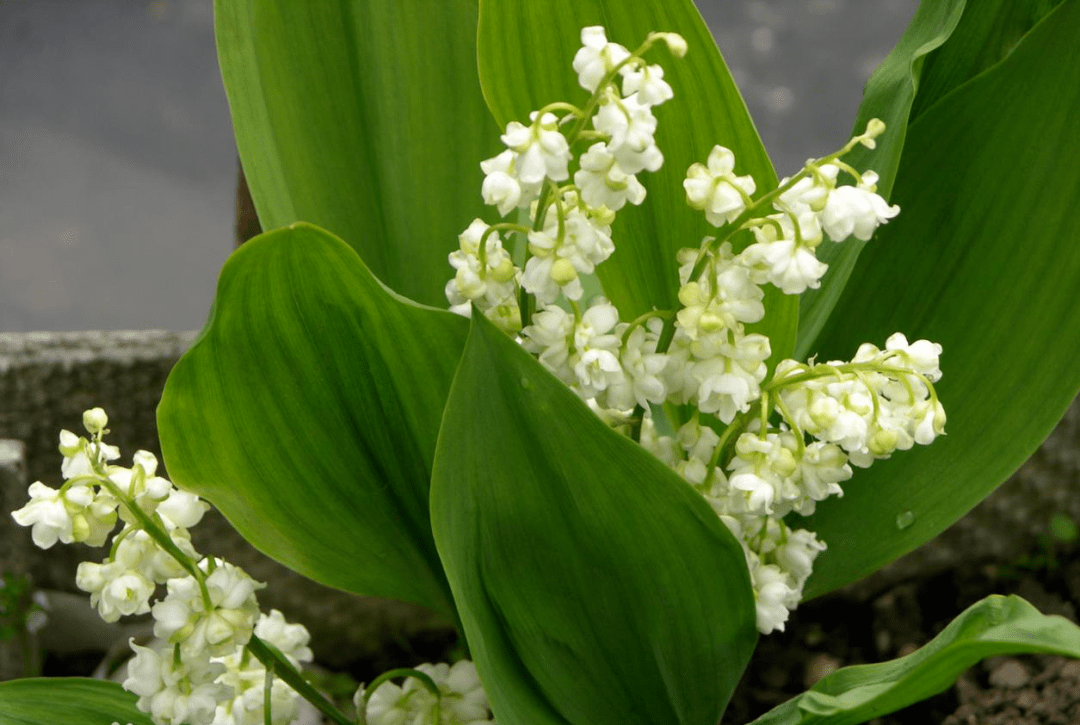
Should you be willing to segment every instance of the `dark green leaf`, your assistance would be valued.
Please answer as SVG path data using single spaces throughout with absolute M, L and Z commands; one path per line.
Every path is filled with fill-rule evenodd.
M 1071 161 L 1080 157 L 1080 16 L 1080 0 L 1066 0 L 1033 29 L 1005 60 L 942 99 L 911 125 L 893 197 L 903 210 L 865 250 L 817 348 L 823 359 L 849 358 L 863 340 L 881 344 L 893 331 L 942 343 L 944 377 L 937 390 L 949 414 L 948 435 L 926 448 L 908 451 L 860 472 L 845 488 L 844 498 L 820 507 L 810 524 L 829 545 L 807 587 L 813 596 L 858 578 L 935 536 L 991 492 L 1031 454 L 1065 412 L 1080 387 L 1080 309 L 1074 296 L 1080 285 L 1080 165 Z M 910 511 L 914 523 L 898 528 L 897 516 Z
M 684 725 L 716 725 L 751 652 L 756 637 L 754 603 L 742 549 L 702 498 L 669 469 L 630 440 L 610 430 L 567 387 L 481 316 L 476 316 L 449 398 L 436 454 L 431 499 L 433 528 L 469 643 L 498 720 L 502 725 L 678 723 Z
M 754 721 L 751 725 L 856 725 L 900 709 L 943 691 L 950 686 L 963 671 L 980 660 L 994 655 L 1014 653 L 1045 653 L 1080 657 L 1080 627 L 1060 616 L 1045 616 L 1020 597 L 994 595 L 975 604 L 962 613 L 928 644 L 908 656 L 884 663 L 843 668 L 825 677 L 810 690 L 778 707 Z
M 421 307 L 387 291 L 344 242 L 311 225 L 299 224 L 252 239 L 229 258 L 221 274 L 214 309 L 202 335 L 171 372 L 158 413 L 161 442 L 168 471 L 178 484 L 207 498 L 259 549 L 312 579 L 352 592 L 405 599 L 450 610 L 449 597 L 431 534 L 427 506 L 430 471 L 443 406 L 466 335 L 467 321 L 448 312 Z
M 529 113 L 555 100 L 583 104 L 589 94 L 579 86 L 571 62 L 580 44 L 580 29 L 592 25 L 604 25 L 609 39 L 633 50 L 653 31 L 676 31 L 687 39 L 690 50 L 684 59 L 673 59 L 660 44 L 646 59 L 661 64 L 676 96 L 655 111 L 659 122 L 656 140 L 666 159 L 659 173 L 638 175 L 649 192 L 643 206 L 621 209 L 612 230 L 617 252 L 597 270 L 606 294 L 628 320 L 652 309 L 676 309 L 678 284 L 676 253 L 681 247 L 698 247 L 703 237 L 717 231 L 706 223 L 703 214 L 688 207 L 682 183 L 689 165 L 705 161 L 715 143 L 731 148 L 737 156 L 736 173 L 753 175 L 759 194 L 776 187 L 776 176 L 734 82 L 708 30 L 691 0 L 556 0 L 533 4 L 517 0 L 481 0 L 479 43 L 480 75 L 485 97 L 500 126 L 514 120 L 525 121 Z M 775 358 L 791 355 L 797 321 L 797 300 L 770 288 L 766 301 L 768 313 L 765 324 L 755 329 L 771 338 Z
M 136 708 L 136 696 L 123 690 L 118 683 L 79 678 L 39 678 L 0 682 L 0 725 L 112 725 L 117 722 L 135 725 L 154 725 L 150 717 Z
M 302 220 L 314 223 L 347 240 L 390 287 L 419 302 L 444 306 L 443 287 L 451 275 L 445 256 L 456 247 L 456 237 L 482 209 L 479 161 L 496 151 L 499 136 L 484 107 L 476 72 L 477 0 L 395 0 L 388 2 L 261 0 L 218 0 L 215 4 L 219 56 L 234 123 L 239 151 L 263 229 L 271 229 Z
M 872 169 L 881 175 L 877 190 L 886 198 L 890 197 L 906 138 L 912 106 L 920 89 L 927 56 L 941 47 L 953 34 L 965 10 L 966 0 L 927 0 L 921 3 L 903 36 L 868 81 L 853 129 L 853 135 L 864 133 L 869 119 L 878 118 L 886 122 L 886 132 L 878 138 L 874 151 L 858 146 L 844 159 L 858 170 Z M 865 242 L 851 238 L 842 244 L 825 244 L 817 249 L 818 257 L 830 267 L 819 289 L 806 291 L 800 301 L 800 322 L 795 357 L 804 360 L 840 297 Z

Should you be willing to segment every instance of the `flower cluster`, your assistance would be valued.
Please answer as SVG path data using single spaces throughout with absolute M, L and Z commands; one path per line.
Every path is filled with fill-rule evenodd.
M 109 554 L 102 563 L 82 562 L 77 569 L 76 584 L 89 594 L 102 619 L 113 623 L 123 616 L 151 613 L 156 640 L 146 647 L 131 641 L 135 656 L 129 664 L 124 688 L 139 696 L 138 706 L 162 725 L 254 725 L 264 723 L 264 689 L 270 686 L 271 722 L 282 725 L 295 719 L 299 707 L 294 691 L 278 679 L 267 685 L 266 670 L 245 648 L 253 634 L 275 646 L 296 667 L 313 656 L 307 646 L 309 635 L 302 626 L 287 624 L 279 612 L 261 616 L 254 592 L 262 586 L 238 568 L 220 559 L 198 555 L 191 542 L 189 528 L 198 523 L 209 506 L 193 494 L 180 490 L 156 473 L 158 462 L 151 452 L 136 451 L 130 469 L 110 463 L 120 457 L 118 448 L 103 443 L 108 418 L 101 408 L 88 410 L 82 418 L 90 439 L 63 430 L 60 437 L 64 483 L 58 491 L 36 481 L 30 488 L 31 501 L 12 515 L 18 524 L 32 527 L 32 538 L 42 549 L 61 543 L 83 542 L 93 546 L 103 546 L 119 520 L 123 526 L 112 538 Z M 151 602 L 162 587 L 166 593 L 157 602 Z
M 354 696 L 354 703 L 360 716 L 360 722 L 369 725 L 404 725 L 408 723 L 431 723 L 435 725 L 493 725 L 494 720 L 474 664 L 468 660 L 461 660 L 451 666 L 444 663 L 419 665 L 415 670 L 393 671 L 387 675 L 411 673 L 400 686 L 388 680 L 385 675 L 374 682 L 372 688 L 361 687 Z
M 702 212 L 718 233 L 679 253 L 679 309 L 651 311 L 627 323 L 613 303 L 599 295 L 585 301 L 581 280 L 614 252 L 610 226 L 615 210 L 644 201 L 645 191 L 635 174 L 658 169 L 664 158 L 654 140 L 656 121 L 649 109 L 673 96 L 660 67 L 646 65 L 640 56 L 650 43 L 662 38 L 677 57 L 686 51 L 680 37 L 656 33 L 635 53 L 607 40 L 603 28 L 584 28 L 573 66 L 582 87 L 594 94 L 583 109 L 556 102 L 533 114 L 531 127 L 510 123 L 503 138 L 508 150 L 485 162 L 484 200 L 505 215 L 515 208 L 530 209 L 530 225 L 472 223 L 450 261 L 459 272 L 446 290 L 458 313 L 477 305 L 580 396 L 608 423 L 637 439 L 699 490 L 743 545 L 757 601 L 760 631 L 782 630 L 789 611 L 797 605 L 816 556 L 826 547 L 812 532 L 791 527 L 785 515 L 808 515 L 827 497 L 840 494 L 853 469 L 917 444 L 927 444 L 944 431 L 945 414 L 934 390 L 941 347 L 924 339 L 911 344 L 899 333 L 889 338 L 884 351 L 864 344 L 851 361 L 809 365 L 786 359 L 770 366 L 770 339 L 747 328 L 764 320 L 766 283 L 789 295 L 818 287 L 828 267 L 815 254 L 826 237 L 837 243 L 852 237 L 864 241 L 900 211 L 876 193 L 877 174 L 857 170 L 842 160 L 858 144 L 872 149 L 885 124 L 875 119 L 836 153 L 808 161 L 802 170 L 761 195 L 752 175 L 738 175 L 735 152 L 717 144 L 704 163 L 691 164 L 683 184 L 689 206 Z M 527 261 L 519 271 L 502 245 L 501 232 L 528 238 Z M 599 139 L 578 160 L 572 184 L 558 185 L 571 176 L 574 144 L 586 137 Z M 592 111 L 592 132 L 583 128 Z
M 549 306 L 561 297 L 577 302 L 583 295 L 582 276 L 589 275 L 615 251 L 610 228 L 616 212 L 628 204 L 641 204 L 647 193 L 636 174 L 659 169 L 664 159 L 653 138 L 658 124 L 652 109 L 673 96 L 661 66 L 645 64 L 641 54 L 661 41 L 677 56 L 686 53 L 685 40 L 672 33 L 652 34 L 635 53 L 607 40 L 602 27 L 587 27 L 581 33 L 583 45 L 572 62 L 581 86 L 593 94 L 581 109 L 568 103 L 554 103 L 532 113 L 528 125 L 515 121 L 508 124 L 501 138 L 506 150 L 480 164 L 485 176 L 481 191 L 485 203 L 496 207 L 502 217 L 517 209 L 528 213 L 528 225 L 505 223 L 489 225 L 477 218 L 459 238 L 460 248 L 449 256 L 456 273 L 445 288 L 452 311 L 467 315 L 474 305 L 509 333 L 517 333 L 529 320 L 522 320 L 519 297 L 523 289 L 541 306 Z M 504 245 L 504 232 L 525 240 L 524 266 L 516 266 Z M 573 146 L 588 141 L 593 142 L 576 158 Z

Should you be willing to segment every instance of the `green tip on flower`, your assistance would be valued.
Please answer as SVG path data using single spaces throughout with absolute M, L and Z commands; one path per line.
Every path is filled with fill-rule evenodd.
M 664 42 L 674 57 L 681 58 L 685 56 L 688 50 L 688 46 L 687 42 L 682 36 L 677 33 L 671 32 L 654 32 L 649 34 L 648 39 L 650 41 L 660 40 Z

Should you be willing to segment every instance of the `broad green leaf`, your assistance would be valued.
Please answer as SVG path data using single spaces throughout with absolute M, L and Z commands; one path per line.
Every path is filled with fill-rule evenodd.
M 117 683 L 81 678 L 35 678 L 0 682 L 0 725 L 111 725 L 116 722 L 134 725 L 154 725 L 150 717 L 137 709 L 135 695 L 125 691 Z
M 423 303 L 444 306 L 443 287 L 451 275 L 445 256 L 456 247 L 457 234 L 482 212 L 480 160 L 493 154 L 498 145 L 498 132 L 485 109 L 476 74 L 477 0 L 426 0 L 296 2 L 292 0 L 216 0 L 218 52 L 241 159 L 263 229 L 272 229 L 300 221 L 315 223 L 352 244 L 379 278 L 398 292 Z
M 499 723 L 506 725 L 622 725 L 645 724 L 716 725 L 748 659 L 756 638 L 754 601 L 742 549 L 702 498 L 659 461 L 603 423 L 568 388 L 483 317 L 476 315 L 448 401 L 436 453 L 431 495 L 432 525 L 467 638 Z
M 682 59 L 673 59 L 661 43 L 645 59 L 663 66 L 676 97 L 655 110 L 659 123 L 655 139 L 666 160 L 659 172 L 638 175 L 649 192 L 643 206 L 622 208 L 613 228 L 616 253 L 596 270 L 605 292 L 627 320 L 653 309 L 676 309 L 678 285 L 676 254 L 681 247 L 697 247 L 704 236 L 716 233 L 701 213 L 688 207 L 682 183 L 691 163 L 705 162 L 714 144 L 722 144 L 736 152 L 736 173 L 753 175 L 759 193 L 775 188 L 777 179 L 744 104 L 713 39 L 691 0 L 553 0 L 539 4 L 512 0 L 480 0 L 479 74 L 485 97 L 500 127 L 514 120 L 527 122 L 529 113 L 557 100 L 583 105 L 589 94 L 579 86 L 571 64 L 580 43 L 580 30 L 589 25 L 604 25 L 609 39 L 633 50 L 653 31 L 677 31 L 687 39 L 690 52 Z M 797 300 L 769 289 L 766 322 L 755 330 L 771 337 L 775 360 L 791 354 L 797 320 Z
M 1006 58 L 1023 38 L 1060 0 L 1040 0 L 1018 3 L 1008 0 L 985 1 L 969 5 L 963 0 L 934 0 L 921 3 L 906 33 L 867 84 L 864 101 L 860 106 L 853 133 L 861 133 L 870 119 L 876 117 L 886 121 L 888 130 L 878 141 L 876 150 L 857 148 L 846 158 L 858 169 L 873 169 L 881 175 L 878 192 L 888 198 L 891 193 L 909 125 L 950 92 Z M 830 264 L 830 270 L 818 290 L 812 290 L 803 296 L 800 307 L 800 325 L 795 355 L 800 359 L 805 358 L 848 282 L 856 261 L 866 243 L 852 238 L 841 245 L 826 245 L 818 250 L 820 259 Z
M 1045 616 L 1020 597 L 993 595 L 968 608 L 929 643 L 908 656 L 884 663 L 843 668 L 825 677 L 810 690 L 756 719 L 751 725 L 857 725 L 920 701 L 947 689 L 965 669 L 987 657 L 1013 653 L 1043 653 L 1080 657 L 1080 627 L 1060 616 Z
M 1033 29 L 1005 60 L 942 99 L 911 125 L 893 197 L 903 210 L 865 250 L 816 350 L 823 359 L 849 358 L 864 340 L 881 345 L 889 334 L 901 330 L 911 339 L 926 338 L 942 343 L 944 379 L 936 387 L 949 415 L 948 436 L 857 472 L 841 499 L 821 506 L 809 523 L 829 546 L 808 583 L 808 595 L 816 595 L 858 578 L 937 535 L 992 491 L 1031 454 L 1065 412 L 1080 387 L 1080 309 L 1074 296 L 1080 285 L 1080 164 L 1068 162 L 1080 156 L 1080 34 L 1080 0 L 1066 0 Z
M 1031 0 L 1019 3 L 1009 0 L 983 0 L 968 5 L 948 42 L 927 56 L 918 93 L 911 108 L 911 121 L 915 120 L 949 92 L 1006 58 L 1027 33 L 1063 0 Z
M 224 265 L 210 319 L 196 344 L 181 358 L 168 379 L 157 415 L 166 468 L 177 484 L 209 499 L 254 546 L 304 575 L 334 587 L 363 594 L 399 598 L 450 610 L 449 596 L 430 529 L 427 504 L 431 465 L 444 402 L 466 337 L 467 322 L 452 313 L 421 307 L 386 290 L 345 242 L 311 225 L 299 224 L 260 236 L 242 246 Z
M 906 139 L 911 110 L 921 86 L 923 71 L 929 54 L 942 47 L 955 31 L 965 10 L 966 0 L 926 0 L 920 4 L 907 29 L 894 48 L 868 80 L 853 129 L 853 135 L 863 133 L 870 119 L 879 118 L 886 123 L 886 132 L 876 140 L 874 151 L 858 146 L 844 159 L 858 170 L 874 169 L 879 175 L 878 192 L 886 198 L 890 197 Z M 800 300 L 800 322 L 795 354 L 796 359 L 805 359 L 849 280 L 853 267 L 865 243 L 853 237 L 841 244 L 825 244 L 817 249 L 818 257 L 830 266 L 819 289 L 805 291 Z

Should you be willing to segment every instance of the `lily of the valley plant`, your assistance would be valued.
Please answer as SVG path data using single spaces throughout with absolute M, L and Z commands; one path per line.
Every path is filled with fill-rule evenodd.
M 112 542 L 103 562 L 81 564 L 77 580 L 105 620 L 150 613 L 155 641 L 135 644 L 122 689 L 78 681 L 56 685 L 72 723 L 90 722 L 103 708 L 133 723 L 216 725 L 293 722 L 304 698 L 335 723 L 716 725 L 760 635 L 783 629 L 800 601 L 858 578 L 935 535 L 998 485 L 1047 433 L 1076 393 L 1080 377 L 1039 372 L 1080 352 L 1080 318 L 1064 291 L 1080 283 L 1079 170 L 1056 163 L 1080 142 L 1063 132 L 1080 100 L 1080 51 L 1066 40 L 1080 29 L 1080 0 L 994 18 L 961 2 L 924 2 L 907 33 L 871 81 L 850 142 L 777 180 L 715 46 L 690 2 L 508 2 L 445 5 L 352 3 L 347 14 L 267 3 L 218 2 L 219 51 L 243 160 L 264 227 L 278 228 L 243 246 L 226 264 L 207 328 L 171 374 L 158 416 L 172 486 L 145 450 L 120 467 L 100 408 L 85 413 L 87 436 L 61 433 L 63 486 L 31 485 L 29 503 L 13 514 L 39 545 Z M 257 606 L 258 583 L 224 560 L 194 551 L 188 532 L 206 511 L 208 499 L 255 545 L 303 574 L 343 590 L 428 604 L 457 624 L 470 659 L 392 671 L 359 689 L 346 713 L 318 693 L 299 672 L 312 655 L 304 628 Z M 975 604 L 914 656 L 837 672 L 755 723 L 860 723 L 942 690 L 974 660 L 1007 651 L 1080 655 L 1080 628 L 1013 598 L 994 597 Z M 35 717 L 39 680 L 0 685 L 0 717 Z M 1020 34 L 1007 53 L 975 51 L 974 36 L 1002 37 Z M 1052 153 L 1025 145 L 1033 137 L 1054 139 Z M 406 28 L 417 54 L 397 52 Z M 997 112 L 1001 97 L 1017 98 L 1013 112 Z

